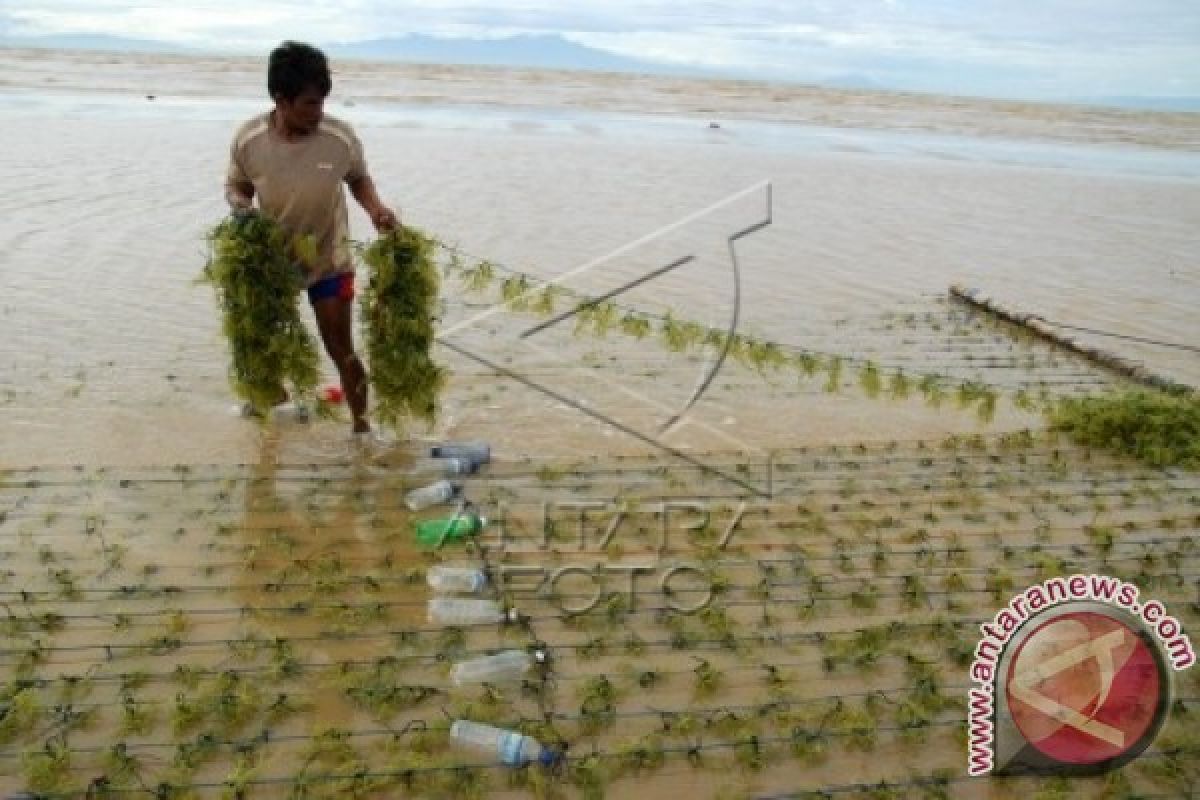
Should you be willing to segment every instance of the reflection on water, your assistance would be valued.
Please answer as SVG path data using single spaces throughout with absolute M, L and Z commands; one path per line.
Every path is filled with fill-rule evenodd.
M 348 663 L 369 664 L 394 653 L 394 632 L 422 626 L 426 593 L 424 582 L 406 579 L 422 560 L 408 538 L 408 518 L 400 503 L 405 483 L 402 470 L 384 472 L 361 460 L 346 463 L 316 461 L 307 467 L 280 468 L 284 445 L 277 433 L 264 434 L 258 458 L 246 477 L 237 542 L 244 570 L 233 582 L 239 603 L 253 611 L 253 632 L 263 639 L 290 642 L 310 668 Z M 325 682 L 306 683 L 317 718 L 332 726 L 352 721 L 358 713 L 342 688 Z

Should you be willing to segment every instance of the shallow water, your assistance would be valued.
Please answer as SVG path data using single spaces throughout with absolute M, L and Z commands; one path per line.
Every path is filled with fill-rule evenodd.
M 609 752 L 659 725 L 659 709 L 715 716 L 763 700 L 765 664 L 778 665 L 801 708 L 908 688 L 895 652 L 875 669 L 827 671 L 812 633 L 835 637 L 904 618 L 921 627 L 935 610 L 966 624 L 998 607 L 990 583 L 998 570 L 1028 584 L 1048 569 L 1134 568 L 1192 626 L 1190 585 L 1171 575 L 1194 575 L 1195 477 L 1135 469 L 1052 442 L 940 444 L 947 433 L 990 433 L 1040 424 L 1010 403 L 1013 390 L 1076 392 L 1112 386 L 1113 376 L 1046 344 L 1022 340 L 944 298 L 951 281 L 979 285 L 1001 300 L 1061 322 L 1189 344 L 1198 342 L 1200 184 L 1185 118 L 925 100 L 817 93 L 646 80 L 431 68 L 357 68 L 343 77 L 354 104 L 333 108 L 358 126 L 377 182 L 406 218 L 466 250 L 590 294 L 612 291 L 688 255 L 691 261 L 620 295 L 620 302 L 738 330 L 848 361 L 840 394 L 825 392 L 825 379 L 726 364 L 680 425 L 667 425 L 704 381 L 713 355 L 684 356 L 618 335 L 572 337 L 570 320 L 522 340 L 538 318 L 507 312 L 448 278 L 440 358 L 455 373 L 435 437 L 488 439 L 498 461 L 468 481 L 467 496 L 514 532 L 504 553 L 516 565 L 638 562 L 653 555 L 667 514 L 636 516 L 609 551 L 573 537 L 575 511 L 561 518 L 561 538 L 541 547 L 539 514 L 558 501 L 665 503 L 669 498 L 718 503 L 723 526 L 735 501 L 778 490 L 765 514 L 750 517 L 730 552 L 730 620 L 740 633 L 772 627 L 799 640 L 763 642 L 736 654 L 707 646 L 636 654 L 621 643 L 630 630 L 664 645 L 673 631 L 648 606 L 663 600 L 649 591 L 627 617 L 570 622 L 547 596 L 520 601 L 560 656 L 557 712 L 574 735 L 584 681 L 606 674 L 619 686 L 620 726 L 579 742 Z M 130 742 L 156 771 L 200 729 L 167 726 L 183 685 L 174 667 L 247 668 L 268 700 L 285 691 L 314 705 L 272 727 L 260 797 L 285 792 L 316 729 L 345 726 L 378 769 L 391 734 L 341 690 L 342 663 L 403 657 L 404 681 L 445 688 L 446 653 L 525 643 L 511 633 L 478 628 L 456 646 L 436 630 L 405 640 L 399 634 L 421 628 L 428 590 L 408 573 L 434 559 L 412 547 L 409 515 L 399 505 L 421 437 L 373 457 L 350 449 L 345 422 L 259 426 L 227 414 L 226 358 L 210 288 L 193 284 L 205 258 L 204 231 L 223 214 L 220 186 L 233 121 L 254 111 L 258 62 L 0 53 L 11 83 L 0 98 L 0 169 L 7 191 L 0 198 L 0 467 L 0 594 L 37 593 L 20 613 L 70 612 L 54 636 L 24 630 L 3 664 L 8 669 L 36 638 L 48 647 L 43 675 L 94 674 L 101 725 L 70 740 L 74 749 L 111 743 L 122 671 L 160 672 L 136 697 L 156 709 L 157 728 Z M 917 747 L 886 733 L 869 757 L 836 743 L 827 763 L 792 762 L 786 751 L 792 724 L 817 724 L 812 711 L 770 722 L 769 770 L 741 771 L 725 747 L 696 770 L 678 752 L 653 774 L 624 776 L 609 796 L 775 792 L 909 778 L 913 770 L 962 769 L 951 717 Z M 996 417 L 986 424 L 954 404 L 867 397 L 853 369 L 868 360 L 915 377 L 930 371 L 1003 389 Z M 1200 366 L 1193 352 L 1095 339 L 1179 379 L 1200 384 Z M 804 616 L 796 577 L 807 560 L 832 589 L 815 616 Z M 1036 784 L 954 783 L 954 796 L 1031 796 Z M 276 640 L 289 641 L 306 672 L 283 681 L 269 678 Z M 692 689 L 699 656 L 725 672 L 717 696 L 699 700 Z M 467 691 L 398 714 L 392 723 L 445 716 L 441 701 L 479 701 Z M 709 129 L 705 117 L 646 114 L 663 97 L 662 110 L 722 107 L 722 128 Z M 769 559 L 780 559 L 771 609 L 751 599 Z M 234 755 L 229 747 L 192 776 L 221 787 Z M 959 692 L 966 671 L 932 648 L 945 689 Z M 681 527 L 672 557 L 695 559 L 709 543 Z M 0 751 L 0 787 L 18 788 L 16 746 Z M 770 224 L 736 243 L 736 274 L 727 237 L 764 220 L 770 181 Z M 848 593 L 882 586 L 882 605 L 867 612 Z M 1122 533 L 1106 553 L 1092 539 L 1101 522 Z M 931 591 L 925 606 L 905 594 L 914 575 Z M 153 653 L 144 645 L 167 632 L 180 649 Z M 661 670 L 662 684 L 646 692 L 635 670 Z M 535 703 L 521 693 L 511 711 L 532 715 Z M 100 756 L 77 751 L 75 764 L 89 770 Z M 229 643 L 266 642 L 247 657 Z M 967 589 L 939 591 L 959 571 Z M 609 653 L 584 647 L 611 633 Z M 355 236 L 369 235 L 356 211 Z
M 1075 145 L 1046 141 L 901 129 L 850 128 L 745 119 L 725 123 L 705 122 L 689 116 L 546 107 L 511 107 L 461 104 L 434 106 L 334 101 L 330 113 L 351 118 L 358 127 L 405 128 L 557 136 L 585 135 L 609 142 L 628 143 L 727 145 L 796 154 L 845 153 L 1059 169 L 1111 175 L 1193 179 L 1200 178 L 1200 158 L 1193 153 L 1158 148 L 1108 144 Z M 262 110 L 260 101 L 235 97 L 156 96 L 152 99 L 129 94 L 24 89 L 0 91 L 0 110 L 77 118 L 110 117 L 139 120 L 212 121 L 234 124 Z
M 688 263 L 620 296 L 623 303 L 723 327 L 737 319 L 741 333 L 908 370 L 980 377 L 970 347 L 933 323 L 921 322 L 908 338 L 888 330 L 888 314 L 941 314 L 946 288 L 956 282 L 983 287 L 998 299 L 1056 322 L 1185 345 L 1199 341 L 1200 159 L 1170 144 L 1190 129 L 1187 115 L 1118 115 L 1109 121 L 1159 133 L 1157 147 L 1089 143 L 1074 127 L 1086 109 L 1022 109 L 1043 121 L 1032 136 L 1006 134 L 1010 107 L 948 102 L 919 126 L 904 121 L 932 99 L 881 97 L 882 117 L 857 129 L 845 110 L 866 108 L 864 97 L 824 93 L 831 119 L 817 126 L 799 114 L 740 118 L 711 130 L 704 120 L 587 98 L 620 82 L 610 76 L 573 76 L 558 84 L 524 73 L 361 66 L 345 74 L 330 108 L 359 127 L 376 183 L 404 217 L 467 252 L 584 292 L 607 293 L 683 257 Z M 225 357 L 209 288 L 192 284 L 205 259 L 204 233 L 224 211 L 220 184 L 233 123 L 259 109 L 252 65 L 238 60 L 114 59 L 5 51 L 0 57 L 15 68 L 0 101 L 5 130 L 0 165 L 8 190 L 0 201 L 0 397 L 8 463 L 249 462 L 259 436 L 255 427 L 226 415 Z M 445 347 L 439 354 L 458 373 L 438 435 L 475 435 L 551 452 L 645 446 L 581 413 L 563 400 L 632 383 L 605 404 L 609 411 L 632 402 L 639 430 L 656 431 L 703 380 L 704 366 L 617 341 L 521 340 L 530 322 L 508 312 L 463 324 L 489 305 L 447 281 L 448 324 L 493 361 L 532 361 L 570 396 L 556 398 L 494 377 Z M 829 398 L 814 384 L 783 389 L 770 386 L 697 402 L 677 445 L 761 448 L 768 442 L 847 437 L 910 438 L 974 427 L 973 419 L 911 404 L 903 414 L 857 396 Z M 1191 351 L 1081 334 L 1185 383 L 1200 384 L 1200 359 Z M 341 425 L 297 432 L 296 446 L 338 459 L 347 455 Z M 446 87 L 445 103 L 368 91 L 386 78 Z M 1104 382 L 1106 375 L 1066 357 L 1041 379 Z M 775 88 L 744 86 L 724 100 L 776 110 Z M 694 84 L 639 82 L 641 98 L 700 91 Z M 726 237 L 764 220 L 770 200 L 770 224 L 736 243 L 736 274 Z M 549 411 L 558 421 L 549 437 L 534 423 Z M 1004 412 L 997 426 L 1030 424 L 1027 417 Z M 353 234 L 367 239 L 366 220 L 353 213 Z M 987 379 L 1012 385 L 1011 375 L 991 369 Z M 483 319 L 499 326 L 481 339 Z

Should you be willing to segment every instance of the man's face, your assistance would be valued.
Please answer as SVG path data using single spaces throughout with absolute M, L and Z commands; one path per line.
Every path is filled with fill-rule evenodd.
M 321 92 L 313 89 L 305 89 L 295 99 L 289 100 L 281 96 L 276 96 L 276 108 L 285 126 L 290 132 L 298 134 L 307 134 L 315 131 L 322 117 L 325 97 Z

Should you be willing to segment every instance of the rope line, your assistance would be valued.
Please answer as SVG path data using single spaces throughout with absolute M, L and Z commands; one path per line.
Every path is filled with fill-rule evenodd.
M 1081 326 L 1077 326 L 1045 319 L 1040 316 L 1036 318 L 1048 324 L 1067 329 L 1108 337 L 1186 351 L 1200 353 L 1200 346 L 1171 342 L 1095 329 Z

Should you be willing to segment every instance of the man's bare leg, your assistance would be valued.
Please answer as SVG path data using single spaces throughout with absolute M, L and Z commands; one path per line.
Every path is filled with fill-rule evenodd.
M 370 432 L 371 427 L 367 418 L 368 384 L 366 373 L 354 350 L 352 327 L 352 300 L 334 296 L 317 300 L 313 305 L 319 331 L 326 350 L 337 368 L 342 386 L 353 417 L 353 432 Z

